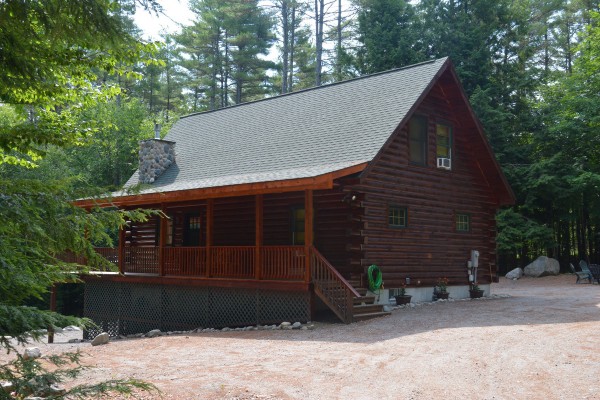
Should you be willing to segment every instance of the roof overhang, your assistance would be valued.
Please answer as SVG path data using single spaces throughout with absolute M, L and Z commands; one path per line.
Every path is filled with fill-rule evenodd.
M 242 184 L 184 190 L 138 194 L 127 194 L 111 197 L 77 200 L 73 204 L 77 206 L 86 208 L 115 206 L 122 207 L 129 207 L 199 200 L 214 198 L 242 196 L 295 191 L 333 189 L 334 180 L 346 176 L 362 172 L 367 167 L 367 162 L 321 175 L 311 177 L 273 181 L 248 183 Z

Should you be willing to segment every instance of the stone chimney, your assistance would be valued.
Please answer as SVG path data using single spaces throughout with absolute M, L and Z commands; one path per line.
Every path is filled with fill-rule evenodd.
M 162 140 L 159 138 L 143 140 L 140 142 L 139 159 L 139 179 L 140 183 L 150 184 L 154 182 L 171 164 L 175 163 L 175 142 Z

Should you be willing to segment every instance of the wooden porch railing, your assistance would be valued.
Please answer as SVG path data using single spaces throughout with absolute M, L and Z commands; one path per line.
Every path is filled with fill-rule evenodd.
M 124 247 L 124 254 L 125 256 L 123 264 L 125 272 L 135 273 L 158 274 L 159 272 L 159 263 L 158 259 L 159 253 L 159 247 Z
M 119 254 L 118 253 L 118 248 L 111 248 L 106 247 L 102 248 L 95 248 L 95 251 L 99 254 L 105 258 L 110 262 L 116 265 L 118 265 Z
M 255 250 L 255 246 L 211 246 L 210 269 L 210 277 L 228 278 L 249 279 L 254 278 Z
M 211 246 L 210 268 L 207 268 L 207 252 L 206 247 L 175 247 L 165 246 L 163 250 L 164 274 L 171 276 L 208 277 L 210 271 L 210 277 L 219 278 L 246 279 L 256 279 L 256 248 L 252 246 Z M 305 281 L 305 266 L 305 246 L 265 246 L 260 248 L 260 280 Z M 125 273 L 133 273 L 160 274 L 159 247 L 124 247 L 124 259 L 123 268 Z M 97 252 L 113 263 L 118 265 L 119 259 L 118 249 L 106 248 L 96 248 Z
M 206 249 L 203 247 L 163 247 L 165 268 L 164 269 L 165 275 L 188 276 L 206 276 Z
M 261 255 L 262 263 L 261 278 L 269 280 L 304 280 L 305 274 L 305 262 L 306 256 L 304 246 L 269 246 L 261 248 Z
M 310 247 L 310 257 L 311 275 L 315 293 L 344 323 L 349 323 L 353 322 L 353 303 L 354 297 L 360 297 L 360 295 L 339 273 L 318 251 L 315 247 Z

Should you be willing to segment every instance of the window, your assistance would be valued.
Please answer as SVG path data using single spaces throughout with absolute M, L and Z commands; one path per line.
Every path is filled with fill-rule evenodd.
M 292 245 L 304 245 L 305 241 L 305 212 L 304 208 L 298 207 L 292 208 Z
M 427 165 L 427 149 L 428 145 L 427 136 L 427 118 L 423 116 L 413 116 L 409 122 L 409 159 L 411 163 L 418 165 Z
M 452 145 L 452 130 L 451 126 L 444 124 L 436 124 L 436 134 L 437 142 L 436 140 L 437 154 L 437 158 L 446 158 L 451 159 Z
M 459 232 L 470 232 L 470 215 L 468 214 L 461 214 L 457 213 L 456 216 L 456 231 Z
M 388 223 L 390 227 L 399 228 L 403 228 L 407 227 L 407 207 L 389 206 L 388 209 Z

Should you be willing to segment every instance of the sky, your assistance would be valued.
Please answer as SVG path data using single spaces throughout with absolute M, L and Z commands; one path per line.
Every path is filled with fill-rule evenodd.
M 134 20 L 137 25 L 144 33 L 144 38 L 152 40 L 160 40 L 160 36 L 161 32 L 173 33 L 180 30 L 178 24 L 189 25 L 194 14 L 188 9 L 188 0 L 157 0 L 163 8 L 162 14 L 158 15 L 139 9 L 134 16 Z

